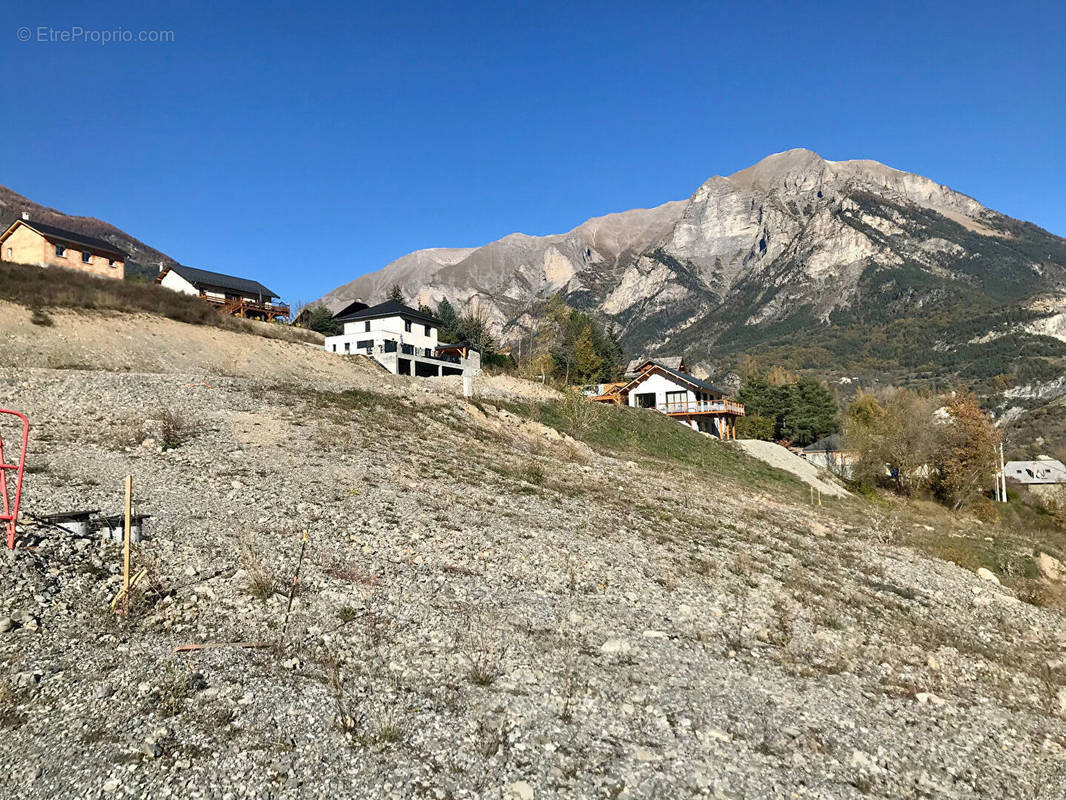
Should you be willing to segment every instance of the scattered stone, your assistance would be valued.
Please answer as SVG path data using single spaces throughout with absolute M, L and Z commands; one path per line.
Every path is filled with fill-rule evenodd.
M 602 644 L 600 649 L 603 654 L 609 655 L 629 653 L 632 649 L 632 645 L 626 640 L 619 638 L 612 638 L 607 640 Z
M 927 692 L 920 692 L 916 694 L 916 698 L 920 704 L 926 704 L 940 706 L 944 705 L 946 701 L 935 694 Z
M 986 568 L 980 566 L 976 573 L 980 579 L 999 585 L 1000 581 L 996 575 Z
M 534 789 L 527 781 L 517 781 L 509 785 L 505 797 L 509 800 L 534 800 Z

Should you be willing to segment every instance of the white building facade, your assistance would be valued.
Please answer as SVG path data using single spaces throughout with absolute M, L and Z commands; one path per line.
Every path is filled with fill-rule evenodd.
M 437 377 L 451 375 L 477 375 L 480 371 L 480 352 L 467 346 L 442 343 L 438 339 L 440 322 L 427 314 L 394 301 L 389 301 L 337 319 L 344 327 L 343 334 L 325 338 L 325 350 L 341 355 L 367 355 L 394 374 L 422 377 Z

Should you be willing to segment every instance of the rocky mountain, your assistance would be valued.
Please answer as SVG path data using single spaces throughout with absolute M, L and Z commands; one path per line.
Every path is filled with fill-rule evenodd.
M 866 375 L 964 377 L 986 381 L 1005 371 L 1019 381 L 1055 368 L 1066 347 L 1053 324 L 1042 325 L 1029 297 L 1043 292 L 1056 297 L 1066 284 L 1066 241 L 1031 224 L 1014 220 L 927 178 L 866 160 L 833 162 L 803 148 L 773 155 L 733 175 L 710 177 L 689 199 L 592 219 L 564 234 L 537 237 L 515 233 L 480 248 L 418 251 L 329 292 L 321 301 L 334 310 L 356 298 L 379 299 L 394 282 L 422 302 L 477 300 L 505 338 L 518 335 L 538 301 L 560 292 L 574 306 L 598 312 L 615 323 L 629 352 L 683 351 L 711 368 L 745 354 L 761 354 L 794 367 L 859 377 Z M 1024 340 L 1029 351 L 1021 361 L 1003 358 L 1004 346 L 1016 347 Z M 1005 338 L 988 335 L 1022 323 L 1032 327 Z
M 111 224 L 95 218 L 69 215 L 56 209 L 38 204 L 6 187 L 0 186 L 0 230 L 6 229 L 14 220 L 20 218 L 23 212 L 28 212 L 31 219 L 106 240 L 128 253 L 130 258 L 126 261 L 127 275 L 141 275 L 152 278 L 158 273 L 160 264 L 169 265 L 179 263 L 170 257 L 138 240 Z

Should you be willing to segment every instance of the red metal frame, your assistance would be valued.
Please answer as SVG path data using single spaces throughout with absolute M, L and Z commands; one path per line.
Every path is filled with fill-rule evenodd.
M 16 525 L 20 503 L 22 482 L 24 473 L 29 431 L 29 423 L 26 415 L 13 411 L 0 409 L 0 414 L 9 414 L 21 419 L 23 427 L 20 456 L 17 464 L 8 464 L 4 462 L 3 439 L 0 435 L 0 485 L 3 502 L 3 512 L 0 516 L 0 521 L 5 523 L 7 545 L 10 550 L 14 548 L 16 532 Z M 14 501 L 12 505 L 10 499 L 7 472 L 16 472 Z

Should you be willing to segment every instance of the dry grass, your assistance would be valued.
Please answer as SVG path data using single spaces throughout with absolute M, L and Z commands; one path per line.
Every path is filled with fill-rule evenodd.
M 294 341 L 321 342 L 322 336 L 311 331 L 274 324 L 257 323 L 223 314 L 196 297 L 167 290 L 153 283 L 114 280 L 63 268 L 45 268 L 0 262 L 0 298 L 25 306 L 34 312 L 31 320 L 35 325 L 50 326 L 55 322 L 43 309 L 69 309 L 75 311 L 145 312 L 182 322 Z

